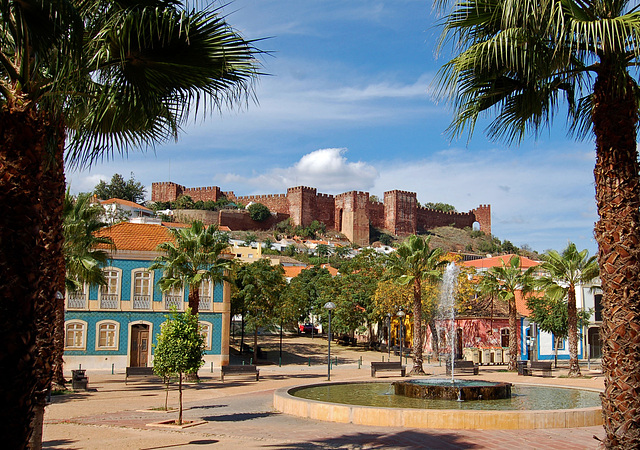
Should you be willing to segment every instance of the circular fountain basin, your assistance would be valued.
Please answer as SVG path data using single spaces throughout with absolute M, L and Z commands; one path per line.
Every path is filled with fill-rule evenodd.
M 424 379 L 418 380 L 398 381 L 393 383 L 395 394 L 413 398 L 424 399 L 436 399 L 461 401 L 506 399 L 511 398 L 511 383 L 474 380 L 472 381 L 460 380 L 453 382 L 443 379 Z
M 536 386 L 512 385 L 512 399 L 473 401 L 430 400 L 394 395 L 394 388 L 390 383 L 355 382 L 351 383 L 326 383 L 278 389 L 274 395 L 274 408 L 284 413 L 317 420 L 365 425 L 414 428 L 465 429 L 509 429 L 566 428 L 603 425 L 598 392 L 567 388 L 547 387 L 543 394 L 531 398 L 527 393 L 540 388 Z

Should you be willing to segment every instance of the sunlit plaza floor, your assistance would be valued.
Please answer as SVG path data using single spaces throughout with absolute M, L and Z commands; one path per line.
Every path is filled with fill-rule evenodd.
M 325 381 L 327 377 L 326 353 L 327 341 L 320 337 L 288 337 L 284 339 L 282 365 L 278 366 L 279 353 L 277 336 L 261 337 L 259 344 L 266 348 L 271 364 L 260 365 L 260 382 L 237 377 L 227 379 L 222 383 L 217 372 L 204 367 L 200 372 L 201 383 L 187 384 L 184 393 L 185 419 L 203 419 L 205 424 L 181 430 L 152 428 L 146 424 L 175 417 L 176 413 L 160 414 L 149 410 L 163 405 L 165 393 L 162 384 L 145 380 L 124 383 L 124 373 L 104 373 L 88 371 L 89 391 L 56 396 L 46 410 L 43 448 L 68 449 L 120 449 L 205 448 L 252 449 L 256 448 L 293 449 L 345 448 L 358 449 L 394 448 L 475 449 L 596 449 L 604 435 L 602 427 L 520 430 L 475 430 L 411 429 L 322 422 L 290 416 L 277 412 L 273 407 L 273 393 L 277 388 Z M 563 377 L 567 370 L 559 369 L 553 377 L 524 377 L 504 371 L 505 366 L 481 366 L 479 378 L 488 380 L 603 389 L 603 380 L 599 371 L 583 369 L 584 378 L 574 379 Z M 332 355 L 339 358 L 331 373 L 332 381 L 371 380 L 370 361 L 388 360 L 387 354 L 358 348 L 332 345 Z M 425 364 L 425 370 L 433 375 L 444 374 L 445 368 L 437 363 Z M 177 405 L 177 392 L 174 388 L 169 395 L 169 406 Z

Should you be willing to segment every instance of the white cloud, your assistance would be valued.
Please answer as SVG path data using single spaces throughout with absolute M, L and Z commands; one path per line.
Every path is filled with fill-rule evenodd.
M 269 187 L 276 192 L 283 192 L 289 187 L 305 185 L 317 188 L 319 192 L 328 193 L 339 193 L 352 190 L 367 190 L 373 187 L 375 179 L 379 176 L 377 169 L 371 165 L 362 161 L 354 162 L 349 162 L 345 155 L 347 150 L 343 148 L 327 148 L 317 150 L 303 156 L 300 160 L 290 167 L 284 168 L 276 168 L 253 177 L 245 177 L 235 174 L 229 174 L 219 177 L 222 183 L 242 183 L 262 189 L 262 193 L 270 193 L 266 191 Z

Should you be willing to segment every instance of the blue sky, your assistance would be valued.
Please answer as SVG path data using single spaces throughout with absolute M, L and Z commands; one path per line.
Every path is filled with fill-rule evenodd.
M 486 139 L 481 121 L 473 137 L 450 141 L 444 134 L 452 116 L 449 106 L 434 102 L 432 79 L 448 55 L 436 55 L 436 45 L 440 31 L 431 2 L 418 0 L 236 0 L 224 7 L 229 23 L 247 39 L 268 38 L 257 45 L 272 54 L 261 59 L 266 74 L 255 86 L 256 102 L 188 123 L 178 143 L 159 144 L 154 151 L 136 153 L 95 164 L 91 169 L 67 173 L 72 192 L 90 191 L 100 179 L 109 180 L 115 172 L 129 178 L 131 171 L 150 190 L 151 182 L 168 180 L 190 187 L 217 185 L 238 195 L 284 193 L 287 187 L 302 185 L 317 187 L 319 192 L 332 194 L 359 189 L 381 197 L 384 191 L 398 189 L 417 192 L 419 202 L 447 202 L 462 212 L 487 203 L 492 205 L 493 234 L 519 246 L 526 244 L 541 252 L 551 248 L 562 250 L 570 240 L 594 254 L 593 224 L 597 219 L 593 185 L 594 145 L 592 141 L 577 142 L 565 137 L 564 117 L 559 114 L 551 132 L 512 147 Z

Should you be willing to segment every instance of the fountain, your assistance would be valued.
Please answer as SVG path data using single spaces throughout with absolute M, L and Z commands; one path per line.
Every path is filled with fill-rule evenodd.
M 516 395 L 512 397 L 512 384 L 474 380 L 455 380 L 454 374 L 455 348 L 455 311 L 454 292 L 459 269 L 451 262 L 445 271 L 441 299 L 450 320 L 450 349 L 451 379 L 418 379 L 389 383 L 371 382 L 327 383 L 304 386 L 281 388 L 274 393 L 274 408 L 284 413 L 317 420 L 366 425 L 420 428 L 473 429 L 509 429 L 564 428 L 603 425 L 599 394 L 583 390 L 547 387 L 543 388 L 515 386 Z
M 451 261 L 446 267 L 443 277 L 440 299 L 441 316 L 446 317 L 449 321 L 449 357 L 446 364 L 450 364 L 451 380 L 435 379 L 400 381 L 393 383 L 396 395 L 403 395 L 409 397 L 425 399 L 439 399 L 460 401 L 506 399 L 511 397 L 511 383 L 498 383 L 483 381 L 455 381 L 455 358 L 456 354 L 455 347 L 455 293 L 459 271 L 459 267 Z

